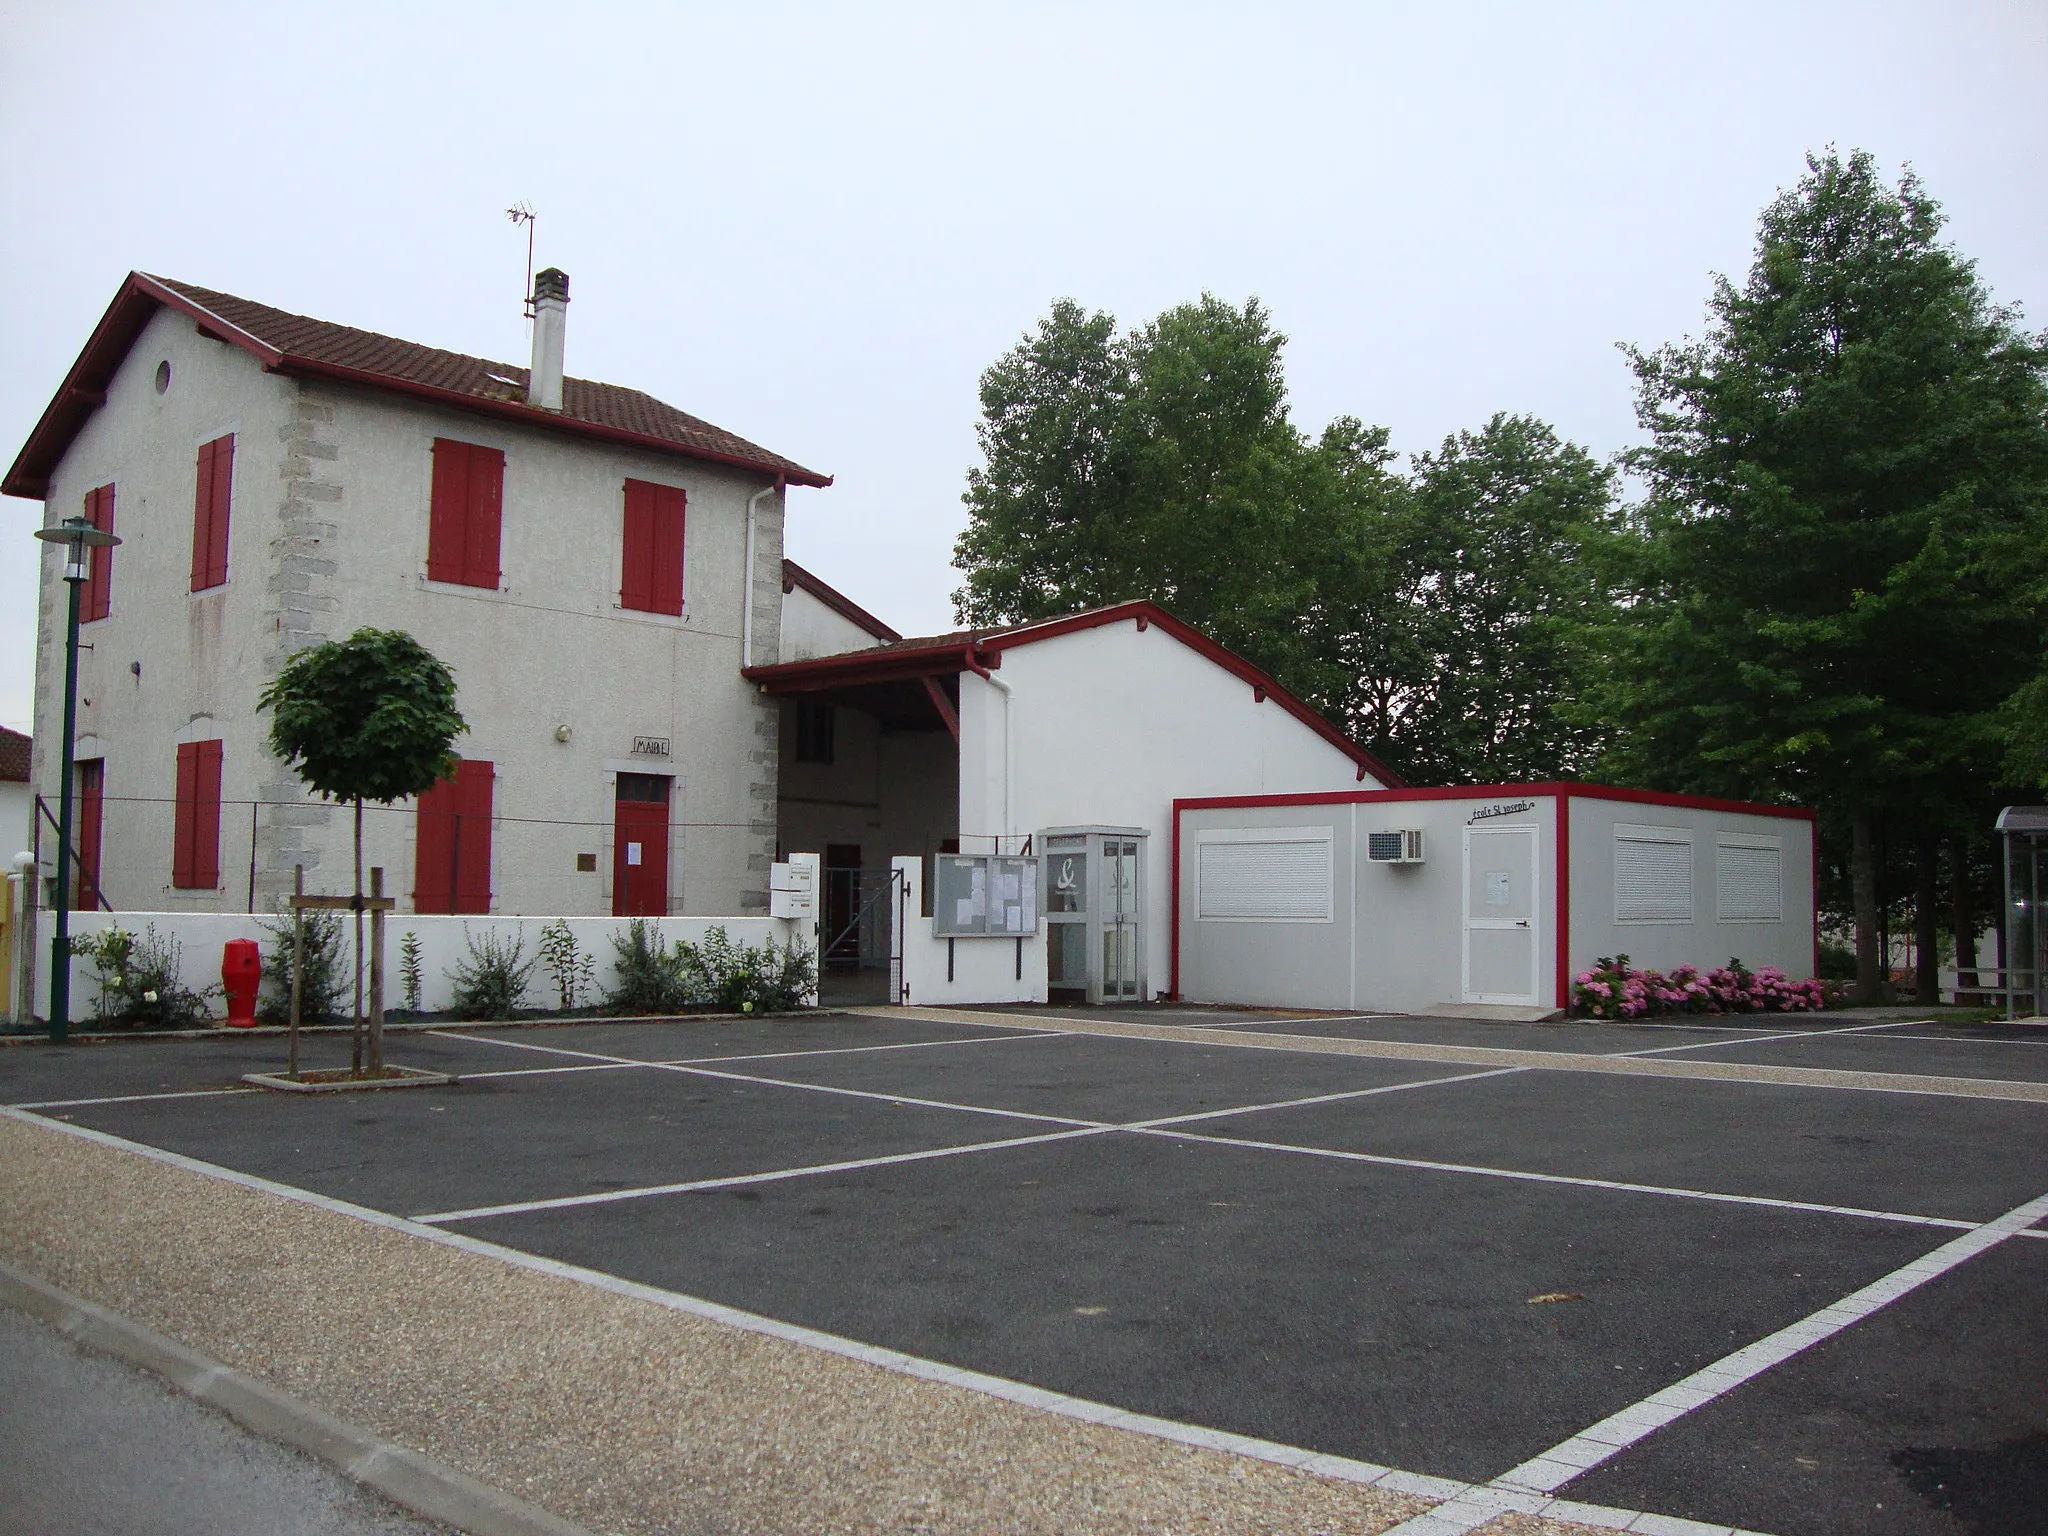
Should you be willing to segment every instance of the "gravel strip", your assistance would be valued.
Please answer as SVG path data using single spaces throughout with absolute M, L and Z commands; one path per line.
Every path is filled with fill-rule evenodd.
M 1423 1510 L 1429 1501 L 1061 1417 L 710 1321 L 163 1163 L 17 1118 L 0 1119 L 0 1257 L 353 1423 L 596 1530 L 665 1536 L 872 1533 L 1274 1533 L 1370 1536 Z M 1570 1528 L 1546 1521 L 1528 1529 L 1558 1536 Z
M 1701 1080 L 1730 1081 L 1932 1094 L 2048 1104 L 2048 1083 L 1657 1058 L 1304 1035 L 1133 1023 L 1018 1014 L 993 1015 L 911 1005 L 896 1008 L 848 1010 L 878 1018 L 905 1017 L 952 1023 L 992 1023 L 1015 1028 L 1122 1037 L 1178 1040 L 1202 1044 L 1374 1057 Z

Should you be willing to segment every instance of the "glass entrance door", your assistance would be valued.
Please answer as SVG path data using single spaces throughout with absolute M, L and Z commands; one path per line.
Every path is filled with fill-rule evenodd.
M 1143 978 L 1139 965 L 1138 861 L 1139 845 L 1134 839 L 1104 838 L 1102 846 L 1103 895 L 1101 945 L 1100 1002 L 1142 1001 Z

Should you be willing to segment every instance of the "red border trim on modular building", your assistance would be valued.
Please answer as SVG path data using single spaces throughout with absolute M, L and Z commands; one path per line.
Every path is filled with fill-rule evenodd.
M 1556 1007 L 1569 1007 L 1570 892 L 1569 887 L 1569 801 L 1576 797 L 1808 821 L 1815 831 L 1811 838 L 1813 872 L 1810 899 L 1814 913 L 1814 972 L 1819 972 L 1818 861 L 1817 814 L 1809 808 L 1771 805 L 1720 798 L 1561 781 L 1540 782 L 1359 791 L 1335 791 L 1184 798 L 1173 801 L 1169 954 L 1171 997 L 1180 997 L 1181 889 L 1182 815 L 1187 810 L 1233 809 L 1485 798 L 1516 795 L 1554 798 L 1558 805 L 1554 857 L 1556 869 Z

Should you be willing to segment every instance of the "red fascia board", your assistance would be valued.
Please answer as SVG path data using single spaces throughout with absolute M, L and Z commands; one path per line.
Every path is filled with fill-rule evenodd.
M 1176 810 L 1276 806 L 1492 798 L 1510 795 L 1595 799 L 1791 819 L 1816 820 L 1816 811 L 1802 807 L 1779 806 L 1709 797 L 1578 783 L 1554 781 L 1362 791 L 1332 791 L 1308 793 L 1207 797 L 1176 800 Z
M 743 677 L 773 693 L 789 693 L 970 671 L 978 658 L 990 666 L 1000 665 L 997 657 L 977 658 L 974 644 L 960 644 L 925 648 L 866 650 L 813 659 L 743 669 Z
M 1002 650 L 1134 618 L 1143 627 L 1154 623 L 1189 648 L 1248 683 L 1354 761 L 1360 768 L 1390 786 L 1401 787 L 1405 781 L 1258 667 L 1148 600 L 1138 600 L 1020 627 L 987 637 L 982 649 L 999 654 Z
M 880 640 L 894 642 L 904 638 L 901 634 L 794 561 L 784 558 L 784 593 L 798 586 L 832 610 Z
M 1568 1010 L 1571 1003 L 1569 988 L 1570 888 L 1570 795 L 1558 795 L 1555 802 L 1555 828 L 1553 853 L 1555 888 L 1555 1007 Z

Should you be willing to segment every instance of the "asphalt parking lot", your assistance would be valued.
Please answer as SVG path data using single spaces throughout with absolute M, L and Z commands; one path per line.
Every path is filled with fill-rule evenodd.
M 1574 1501 L 1783 1535 L 2048 1531 L 2048 1244 L 2029 1205 L 2048 1193 L 2048 1033 L 1911 1023 L 1636 1026 L 1144 1012 L 1125 1017 L 1186 1027 L 1173 1037 L 1090 1033 L 1105 1019 L 1037 1012 L 449 1031 L 393 1038 L 391 1059 L 461 1073 L 457 1086 L 368 1096 L 291 1098 L 242 1089 L 238 1073 L 278 1062 L 274 1038 L 0 1050 L 0 1100 L 45 1116 L 492 1242 L 892 1350 L 1162 1418 L 1479 1486 L 1550 1455 L 1602 1450 L 1549 1490 Z M 1660 1427 L 1588 1441 L 1585 1433 L 1705 1370 L 1725 1370 L 1728 1386 Z M 1671 1063 L 1666 1076 L 1594 1070 L 1608 1055 Z M 1877 1284 L 1889 1303 L 1845 1322 L 1836 1304 Z M 1400 1055 L 1416 1045 L 1496 1053 L 1485 1062 Z M 1798 1341 L 1762 1367 L 1742 1351 L 1781 1335 Z M 312 1064 L 345 1055 L 345 1040 L 310 1043 Z M 1800 1073 L 1865 1074 L 1854 1087 Z

